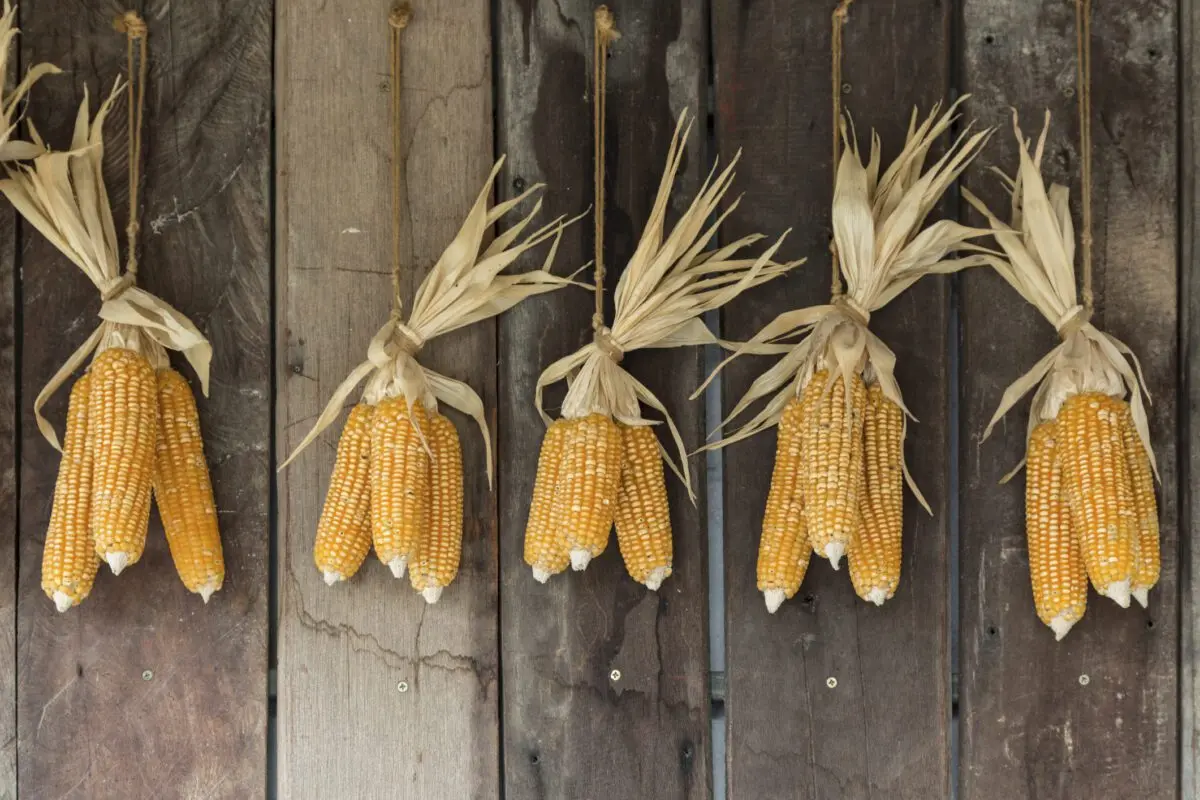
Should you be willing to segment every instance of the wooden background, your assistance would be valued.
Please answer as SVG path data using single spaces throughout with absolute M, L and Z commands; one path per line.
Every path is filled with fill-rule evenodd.
M 1033 614 L 1023 536 L 1022 480 L 996 485 L 1023 451 L 1024 406 L 984 444 L 978 439 L 1003 388 L 1054 343 L 1054 332 L 991 272 L 925 280 L 871 320 L 896 353 L 906 399 L 920 421 L 910 432 L 907 457 L 935 515 L 907 501 L 903 586 L 881 610 L 856 600 L 845 576 L 816 561 L 797 597 L 769 617 L 754 586 L 754 561 L 775 436 L 769 432 L 723 453 L 724 487 L 691 505 L 671 482 L 676 571 L 657 595 L 631 583 L 613 549 L 585 572 L 535 584 L 521 560 L 521 540 L 542 429 L 530 402 L 539 369 L 588 340 L 590 298 L 580 290 L 555 293 L 429 345 L 421 359 L 481 391 L 499 449 L 497 491 L 488 491 L 475 426 L 459 416 L 467 471 L 463 573 L 432 608 L 371 559 L 352 583 L 327 589 L 311 563 L 311 542 L 337 444 L 331 430 L 281 475 L 275 472 L 387 315 L 389 290 L 388 0 L 154 0 L 134 4 L 149 22 L 151 54 L 142 212 L 143 283 L 192 318 L 214 344 L 212 394 L 199 402 L 230 572 L 224 588 L 206 608 L 175 579 L 156 519 L 144 563 L 116 580 L 104 573 L 84 606 L 60 616 L 39 589 L 40 556 L 58 458 L 33 426 L 34 395 L 95 324 L 98 297 L 84 277 L 9 209 L 0 212 L 0 583 L 0 708 L 0 798 L 966 798 L 1198 798 L 1200 593 L 1187 532 L 1200 515 L 1189 491 L 1200 468 L 1200 338 L 1195 165 L 1200 9 L 1163 0 L 1096 1 L 1093 35 L 1097 320 L 1138 352 L 1153 396 L 1152 429 L 1162 475 L 1163 578 L 1147 612 L 1092 601 L 1086 619 L 1059 645 Z M 720 316 L 724 335 L 744 338 L 780 311 L 827 299 L 830 193 L 829 12 L 826 0 L 613 0 L 620 39 L 609 61 L 607 261 L 617 273 L 644 225 L 676 116 L 686 108 L 699 116 L 671 207 L 687 204 L 714 159 L 744 151 L 735 190 L 746 195 L 722 235 L 794 228 L 783 255 L 811 257 L 793 276 L 741 298 Z M 496 194 L 505 199 L 542 180 L 549 214 L 581 213 L 591 201 L 591 3 L 580 0 L 417 0 L 404 40 L 402 233 L 408 297 L 454 233 L 494 159 L 507 153 Z M 991 203 L 1003 202 L 988 167 L 1014 164 L 1009 107 L 1020 111 L 1027 136 L 1052 111 L 1047 174 L 1079 190 L 1072 1 L 1063 0 L 857 0 L 847 27 L 843 98 L 862 132 L 876 127 L 892 155 L 913 108 L 970 91 L 965 116 L 1000 130 L 963 181 Z M 14 74 L 47 59 L 68 71 L 39 84 L 28 113 L 51 142 L 64 142 L 86 86 L 94 101 L 124 68 L 124 40 L 111 23 L 126 7 L 115 0 L 23 0 Z M 626 365 L 666 402 L 693 447 L 714 424 L 688 396 L 704 375 L 703 352 L 631 353 Z M 120 227 L 125 192 L 123 106 L 108 125 L 107 172 Z M 577 225 L 562 242 L 560 273 L 591 258 L 591 226 Z M 719 386 L 727 408 L 767 361 L 746 359 Z M 724 569 L 713 610 L 724 628 L 710 630 L 710 559 Z M 978 223 L 952 190 L 941 212 Z M 724 672 L 710 670 L 709 639 L 724 643 Z M 65 392 L 47 410 L 61 424 Z

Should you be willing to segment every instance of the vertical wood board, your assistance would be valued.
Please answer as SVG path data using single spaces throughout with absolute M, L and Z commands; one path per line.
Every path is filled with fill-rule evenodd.
M 533 408 L 533 388 L 541 369 L 590 340 L 591 298 L 585 291 L 570 289 L 524 303 L 503 318 L 500 328 L 500 450 L 505 467 L 500 473 L 505 789 L 508 797 L 708 797 L 710 789 L 703 459 L 692 459 L 692 479 L 701 498 L 693 507 L 681 482 L 667 474 L 675 545 L 673 573 L 655 594 L 627 576 L 615 540 L 583 573 L 567 572 L 538 585 L 522 558 L 522 541 L 544 427 Z M 676 118 L 683 110 L 699 115 L 671 201 L 668 225 L 693 197 L 706 170 L 703 103 L 707 21 L 701 4 L 665 0 L 648 4 L 610 3 L 622 39 L 614 44 L 608 65 L 606 262 L 610 295 L 626 259 L 633 253 L 652 204 Z M 508 156 L 502 190 L 507 196 L 536 181 L 546 182 L 549 213 L 582 213 L 592 203 L 592 2 L 505 1 L 499 7 L 499 143 Z M 690 448 L 703 439 L 703 403 L 687 399 L 702 378 L 702 351 L 694 349 L 629 353 L 621 364 L 658 395 L 673 416 Z M 560 273 L 590 260 L 593 244 L 590 219 L 568 231 L 559 254 Z M 563 395 L 560 387 L 547 395 L 547 410 L 556 415 Z
M 461 572 L 436 605 L 428 606 L 405 579 L 397 581 L 372 553 L 354 580 L 327 588 L 313 562 L 313 542 L 344 416 L 278 478 L 280 607 L 278 650 L 280 796 L 291 798 L 394 796 L 433 797 L 495 797 L 499 789 L 496 532 L 494 497 L 487 486 L 483 442 L 473 421 L 449 409 L 463 445 L 465 516 Z M 307 1 L 277 6 L 277 282 L 278 458 L 281 462 L 304 436 L 338 384 L 366 356 L 369 339 L 388 319 L 391 290 L 391 135 L 388 4 L 364 1 L 330 4 Z M 415 3 L 411 22 L 402 34 L 402 295 L 409 304 L 421 279 L 457 232 L 492 165 L 492 78 L 488 4 L 432 1 Z M 495 407 L 495 323 L 485 322 L 428 343 L 420 363 L 476 387 L 489 410 Z
M 994 273 L 980 269 L 963 277 L 962 492 L 961 796 L 965 799 L 1001 797 L 1174 796 L 1178 788 L 1177 669 L 1178 617 L 1177 508 L 1176 35 L 1175 3 L 1143 0 L 1131 4 L 1095 4 L 1092 28 L 1096 325 L 1129 345 L 1141 361 L 1153 402 L 1150 425 L 1162 481 L 1158 491 L 1164 568 L 1147 612 L 1135 605 L 1126 611 L 1091 591 L 1085 618 L 1059 643 L 1033 612 L 1024 529 L 1024 475 L 1002 486 L 997 483 L 1024 455 L 1028 401 L 1014 409 L 986 443 L 979 439 L 1005 388 L 1057 343 L 1053 328 Z M 964 7 L 964 88 L 974 94 L 970 106 L 983 123 L 999 126 L 995 140 L 967 177 L 968 185 L 1007 217 L 1008 202 L 988 169 L 995 164 L 1011 174 L 1017 162 L 1009 106 L 1021 111 L 1025 137 L 1037 136 L 1045 107 L 1054 114 L 1043 165 L 1048 179 L 1069 185 L 1078 228 L 1079 165 L 1074 10 L 1069 2 L 1000 3 L 969 0 Z
M 256 0 L 208 4 L 148 3 L 139 9 L 149 24 L 151 56 L 145 131 L 140 284 L 187 315 L 214 344 L 211 397 L 198 399 L 226 555 L 226 583 L 207 606 L 185 590 L 174 571 L 155 512 L 146 553 L 138 564 L 115 579 L 105 567 L 84 605 L 60 616 L 39 588 L 41 551 L 59 459 L 34 426 L 31 405 L 41 386 L 97 324 L 98 295 L 83 275 L 28 225 L 22 226 L 21 535 L 18 616 L 18 752 L 21 797 L 161 797 L 165 785 L 185 796 L 242 797 L 257 795 L 265 785 L 269 391 L 269 239 L 267 177 L 269 166 L 270 4 Z M 22 63 L 51 60 L 67 71 L 36 86 L 29 114 L 50 142 L 65 148 L 85 84 L 90 90 L 93 110 L 124 68 L 125 38 L 112 30 L 121 9 L 109 3 L 58 3 L 22 2 Z M 126 227 L 125 116 L 123 100 L 106 128 L 106 175 L 119 231 Z M 50 420 L 62 428 L 67 389 L 48 406 Z M 194 376 L 176 355 L 174 362 L 199 390 Z

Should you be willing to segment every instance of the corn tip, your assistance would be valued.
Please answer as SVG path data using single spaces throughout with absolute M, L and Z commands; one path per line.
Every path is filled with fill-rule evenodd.
M 77 604 L 74 599 L 62 591 L 54 591 L 52 598 L 56 608 L 59 613 L 64 613 Z
M 877 606 L 882 606 L 888 598 L 887 591 L 882 588 L 874 588 L 869 591 L 863 599 L 875 604 Z
M 388 566 L 395 578 L 403 578 L 405 575 L 407 564 L 407 556 L 399 556 L 388 562 Z
M 1130 604 L 1131 594 L 1131 583 L 1128 579 L 1123 581 L 1115 581 L 1111 583 L 1103 590 L 1100 593 L 1116 602 L 1122 608 L 1128 608 Z
M 657 591 L 661 586 L 663 582 L 670 574 L 670 567 L 658 567 L 651 571 L 644 581 L 644 585 L 651 591 Z
M 763 592 L 766 606 L 769 613 L 774 614 L 780 608 L 786 597 L 786 592 L 782 589 L 770 589 Z
M 205 605 L 207 605 L 211 597 L 220 587 L 220 585 L 215 583 L 208 583 L 196 591 L 201 597 Z
M 845 552 L 845 545 L 840 542 L 831 542 L 826 545 L 824 557 L 829 560 L 832 567 L 835 571 L 840 569 L 840 562 Z
M 443 593 L 444 587 L 436 586 L 432 587 L 428 587 L 422 590 L 421 594 L 428 605 L 436 604 Z
M 1055 634 L 1056 641 L 1061 641 L 1067 634 L 1074 625 L 1077 620 L 1071 619 L 1064 615 L 1060 614 L 1051 620 L 1049 626 Z
M 327 586 L 331 586 L 340 581 L 344 580 L 343 576 L 339 572 L 333 571 L 323 571 L 323 577 L 324 581 Z
M 109 566 L 114 575 L 120 575 L 123 570 L 129 565 L 129 554 L 122 552 L 112 552 L 105 554 L 104 559 Z
M 584 571 L 593 557 L 591 551 L 584 548 L 573 548 L 570 552 L 570 560 L 573 571 Z
M 533 567 L 532 572 L 534 579 L 541 584 L 545 584 L 551 576 L 550 572 L 538 567 Z
M 1140 588 L 1132 591 L 1131 593 L 1133 598 L 1144 608 L 1148 608 L 1148 588 Z

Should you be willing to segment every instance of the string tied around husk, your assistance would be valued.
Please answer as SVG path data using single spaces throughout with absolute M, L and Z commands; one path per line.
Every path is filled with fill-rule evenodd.
M 178 351 L 188 360 L 200 380 L 202 390 L 207 396 L 212 346 L 189 319 L 161 299 L 136 285 L 137 185 L 139 181 L 140 141 L 147 70 L 146 27 L 140 17 L 127 15 L 120 19 L 128 40 L 128 83 L 119 80 L 93 117 L 89 117 L 89 98 L 86 86 L 68 151 L 50 151 L 32 124 L 28 124 L 32 148 L 38 152 L 30 164 L 9 167 L 0 189 L 21 215 L 91 280 L 103 299 L 98 314 L 102 322 L 57 371 L 35 398 L 34 411 L 38 428 L 51 445 L 61 450 L 57 433 L 41 412 L 48 399 L 94 354 L 110 347 L 124 347 L 140 351 L 156 369 L 167 365 L 166 349 Z M 122 88 L 129 88 L 130 118 L 130 213 L 133 223 L 127 228 L 127 269 L 122 273 L 118 252 L 119 248 L 102 170 L 104 123 Z
M 401 254 L 400 227 L 402 192 L 400 110 L 401 72 L 400 34 L 409 24 L 411 12 L 402 5 L 389 14 L 392 85 L 392 196 L 393 202 L 392 311 L 367 345 L 367 358 L 355 367 L 337 387 L 311 428 L 278 469 L 285 468 L 338 418 L 356 388 L 366 380 L 361 400 L 374 405 L 386 398 L 403 397 L 411 410 L 418 401 L 432 414 L 441 402 L 473 418 L 484 440 L 487 475 L 491 486 L 494 468 L 490 433 L 483 401 L 471 386 L 430 369 L 416 360 L 426 343 L 437 337 L 500 314 L 529 297 L 577 284 L 573 275 L 561 276 L 549 272 L 565 228 L 582 217 L 571 219 L 561 216 L 527 234 L 526 230 L 543 208 L 540 198 L 529 212 L 484 246 L 486 235 L 519 205 L 543 190 L 543 184 L 535 184 L 511 199 L 491 205 L 495 182 L 504 164 L 504 156 L 495 163 L 460 229 L 416 289 L 409 313 L 405 316 L 400 296 Z M 547 241 L 553 242 L 540 268 L 518 273 L 504 272 L 524 254 Z

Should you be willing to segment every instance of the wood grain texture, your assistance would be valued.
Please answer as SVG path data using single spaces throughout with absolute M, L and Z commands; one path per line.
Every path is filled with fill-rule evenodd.
M 508 797 L 707 798 L 710 780 L 705 587 L 706 541 L 703 506 L 692 506 L 681 483 L 667 476 L 675 540 L 674 573 L 656 594 L 627 577 L 615 543 L 584 572 L 558 575 L 545 585 L 536 584 L 522 558 L 522 540 L 544 427 L 533 408 L 533 386 L 542 368 L 590 339 L 590 295 L 572 289 L 528 302 L 503 317 L 500 338 L 500 473 L 505 786 Z M 497 46 L 501 52 L 498 120 L 500 149 L 508 155 L 502 190 L 507 195 L 534 181 L 546 181 L 551 213 L 581 213 L 592 200 L 591 50 L 594 3 L 577 0 L 505 0 L 499 7 Z M 707 22 L 702 4 L 666 1 L 610 3 L 623 38 L 614 45 L 609 63 L 606 259 L 612 288 L 648 217 L 677 114 L 702 112 Z M 692 349 L 628 354 L 623 365 L 653 390 L 671 411 L 690 447 L 703 437 L 703 405 L 687 398 L 702 377 L 702 352 Z M 693 197 L 705 169 L 703 123 L 693 133 L 671 206 L 676 213 Z M 570 230 L 560 251 L 560 272 L 589 260 L 593 246 L 590 222 Z M 704 479 L 702 459 L 692 460 L 693 480 L 702 491 Z M 547 399 L 553 414 L 562 398 L 561 389 Z
M 936 515 L 929 517 L 906 491 L 903 578 L 896 596 L 879 609 L 855 598 L 846 569 L 835 573 L 826 561 L 815 559 L 798 594 L 770 616 L 755 583 L 757 548 L 775 449 L 774 431 L 732 446 L 724 452 L 728 786 L 731 797 L 945 798 L 949 793 L 948 548 L 947 280 L 927 278 L 871 318 L 871 328 L 897 353 L 897 376 L 908 405 L 920 422 L 909 427 L 907 462 Z M 725 235 L 795 228 L 782 255 L 810 257 L 810 262 L 784 281 L 761 288 L 725 310 L 723 333 L 729 339 L 746 339 L 782 311 L 828 301 L 831 184 L 830 15 L 833 6 L 782 0 L 749 4 L 718 0 L 713 4 L 718 143 L 725 158 L 744 147 L 741 187 L 748 193 Z M 855 4 L 845 30 L 844 105 L 853 115 L 864 144 L 871 125 L 883 136 L 885 161 L 899 151 L 913 104 L 925 110 L 947 93 L 949 68 L 948 3 Z M 728 411 L 770 361 L 747 359 L 727 371 L 722 394 Z
M 269 167 L 270 3 L 246 0 L 222 3 L 149 3 L 140 9 L 149 24 L 151 55 L 144 149 L 141 284 L 189 316 L 214 345 L 211 396 L 198 401 L 225 548 L 227 571 L 224 587 L 206 607 L 178 582 L 155 514 L 145 557 L 117 580 L 105 570 L 84 606 L 60 616 L 40 590 L 40 557 L 58 459 L 32 423 L 32 402 L 38 390 L 95 325 L 98 297 L 88 281 L 29 226 L 22 227 L 23 321 L 21 437 L 21 542 L 18 647 L 18 753 L 21 797 L 251 797 L 265 786 L 269 389 L 269 233 L 266 182 Z M 30 113 L 51 143 L 67 142 L 85 84 L 94 101 L 124 69 L 125 39 L 112 26 L 123 7 L 109 2 L 34 2 L 22 3 L 22 62 L 53 60 L 68 73 L 40 84 Z M 123 109 L 109 118 L 107 176 L 119 230 L 126 225 Z M 50 418 L 61 426 L 67 397 L 64 390 L 49 407 Z
M 1180 154 L 1181 294 L 1180 298 L 1182 359 L 1181 374 L 1186 386 L 1186 407 L 1181 412 L 1181 423 L 1186 424 L 1180 468 L 1181 522 L 1185 530 L 1200 530 L 1200 494 L 1194 482 L 1200 473 L 1200 240 L 1200 183 L 1196 181 L 1197 149 L 1200 145 L 1200 115 L 1194 86 L 1200 86 L 1200 4 L 1189 3 L 1181 6 L 1179 74 L 1182 87 L 1193 87 L 1180 92 Z M 1180 591 L 1182 614 L 1181 620 L 1180 665 L 1181 797 L 1185 800 L 1196 800 L 1200 795 L 1200 688 L 1197 684 L 1197 660 L 1200 656 L 1200 585 L 1196 578 L 1200 571 L 1200 551 L 1187 535 L 1180 535 Z
M 0 553 L 4 563 L 0 565 L 0 664 L 16 666 L 18 537 L 17 533 L 17 421 L 16 417 L 17 381 L 15 358 L 15 335 L 18 324 L 15 319 L 16 264 L 15 243 L 15 213 L 9 208 L 0 209 Z M 15 800 L 17 785 L 16 758 L 16 700 L 17 682 L 15 668 L 0 669 L 0 800 Z M 9 73 L 3 77 L 13 86 L 17 54 L 15 49 L 10 55 Z
M 279 792 L 281 797 L 495 797 L 499 786 L 499 710 L 495 501 L 487 486 L 482 442 L 473 421 L 449 410 L 461 433 L 465 473 L 465 536 L 461 573 L 433 607 L 371 555 L 354 581 L 327 588 L 312 561 L 313 539 L 333 463 L 340 425 L 326 433 L 279 477 L 280 560 L 279 699 Z M 388 5 L 366 0 L 330 4 L 306 0 L 278 5 L 277 112 L 278 454 L 282 460 L 304 435 L 338 383 L 366 356 L 368 341 L 389 316 L 391 241 Z M 418 284 L 457 231 L 492 164 L 492 82 L 488 3 L 431 0 L 414 4 L 413 20 L 403 34 L 403 296 L 410 301 Z M 478 389 L 488 409 L 495 408 L 495 324 L 482 323 L 428 344 L 420 361 Z
M 1177 666 L 1178 623 L 1176 153 L 1176 6 L 1163 0 L 1094 5 L 1093 54 L 1095 260 L 1098 326 L 1127 343 L 1140 359 L 1153 400 L 1150 424 L 1162 480 L 1159 492 L 1163 569 L 1148 612 L 1136 607 L 1125 610 L 1091 592 L 1085 618 L 1059 644 L 1034 615 L 1024 533 L 1023 476 L 1002 487 L 996 483 L 1023 456 L 1028 404 L 1019 405 L 986 443 L 979 438 L 1004 389 L 1056 343 L 1053 328 L 994 274 L 979 270 L 963 278 L 962 509 L 961 794 L 962 798 L 1171 797 L 1178 791 Z M 969 185 L 996 207 L 1008 206 L 987 168 L 996 164 L 1011 173 L 1017 163 L 1008 107 L 1022 111 L 1026 136 L 1036 136 L 1044 107 L 1054 114 L 1044 167 L 1049 179 L 1071 185 L 1073 208 L 1078 209 L 1079 167 L 1073 7 L 1053 0 L 1027 3 L 968 0 L 964 8 L 964 88 L 974 93 L 970 106 L 983 122 L 1000 126 L 999 134 L 968 176 Z

